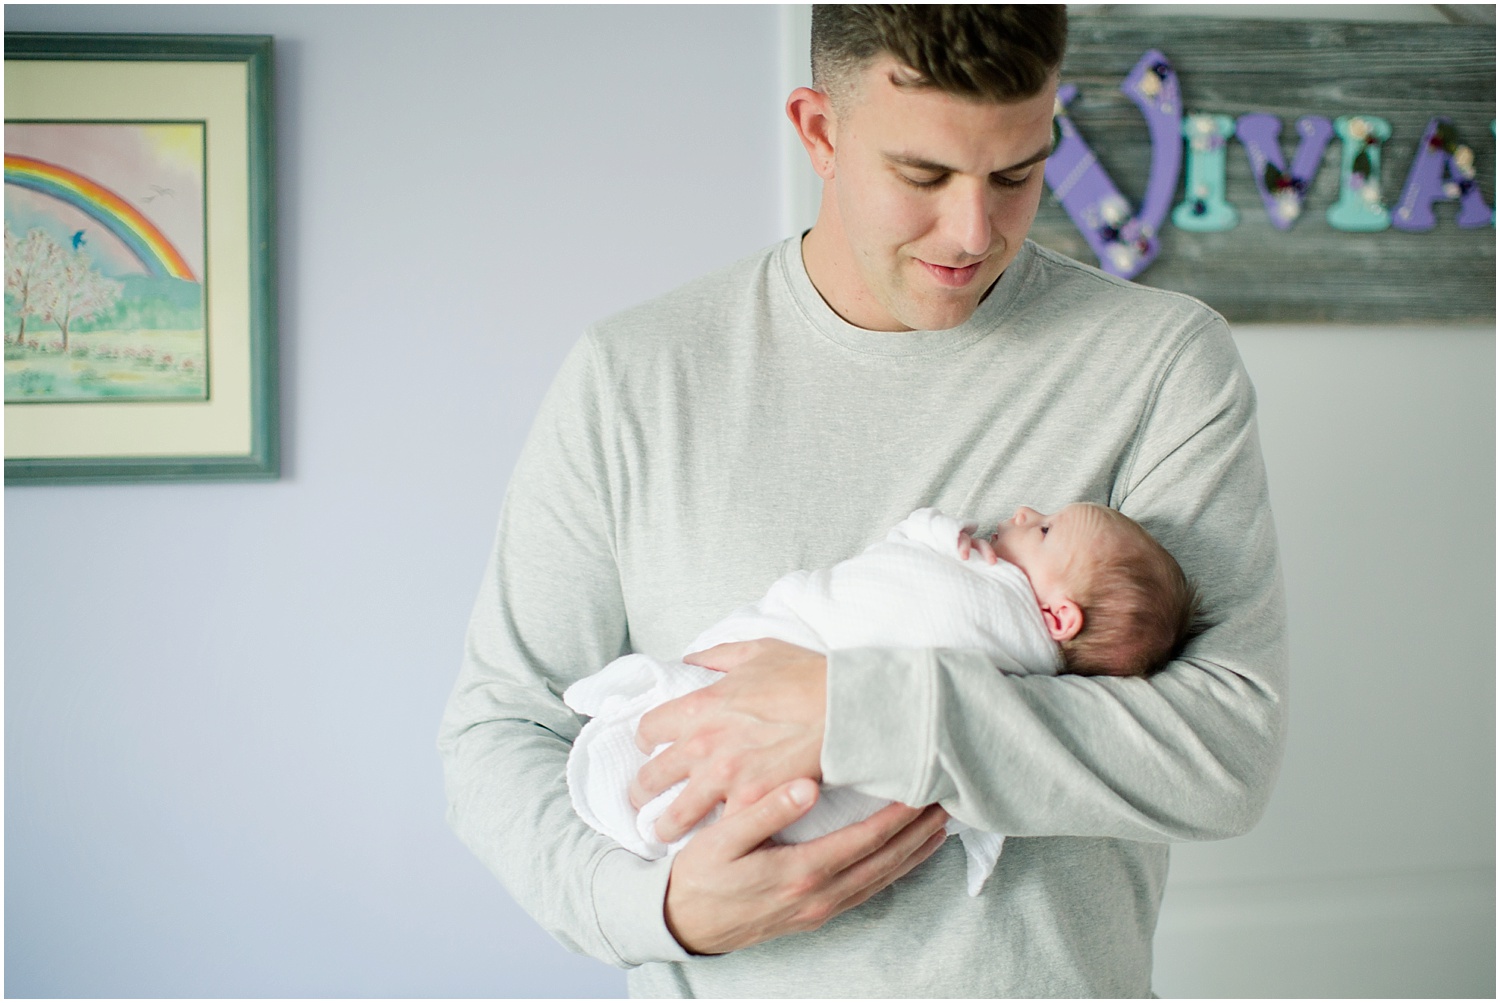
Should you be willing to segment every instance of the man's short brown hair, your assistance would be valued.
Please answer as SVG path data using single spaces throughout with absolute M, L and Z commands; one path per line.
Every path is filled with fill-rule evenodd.
M 1077 635 L 1061 644 L 1068 672 L 1091 675 L 1144 676 L 1156 671 L 1181 654 L 1188 641 L 1201 632 L 1199 595 L 1174 557 L 1139 525 L 1116 510 L 1100 507 L 1116 532 L 1115 543 L 1096 555 L 1090 555 L 1073 598 L 1083 612 L 1083 626 Z
M 998 102 L 1013 102 L 1040 94 L 1060 66 L 1066 46 L 1067 25 L 1065 5 L 813 5 L 811 50 L 814 85 L 830 95 L 838 109 L 847 101 L 854 78 L 880 54 L 889 54 L 915 74 L 915 78 L 897 80 L 898 84 L 931 87 L 956 96 Z

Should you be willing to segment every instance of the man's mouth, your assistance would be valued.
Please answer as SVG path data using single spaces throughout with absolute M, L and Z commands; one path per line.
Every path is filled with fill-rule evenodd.
M 952 267 L 936 264 L 919 259 L 920 263 L 939 284 L 953 288 L 960 288 L 968 284 L 977 274 L 983 261 L 962 267 Z

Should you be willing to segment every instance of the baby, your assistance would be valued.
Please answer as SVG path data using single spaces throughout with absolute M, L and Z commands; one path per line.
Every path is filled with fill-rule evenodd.
M 984 650 L 999 670 L 1013 674 L 1146 675 L 1175 658 L 1193 633 L 1197 604 L 1195 591 L 1172 556 L 1135 522 L 1105 506 L 1077 502 L 1049 516 L 1023 506 L 988 538 L 973 538 L 974 528 L 932 509 L 920 509 L 859 555 L 822 571 L 795 571 L 778 580 L 763 598 L 710 627 L 686 648 L 688 654 L 733 641 L 772 637 L 824 653 L 850 647 L 961 648 Z M 563 699 L 575 711 L 592 717 L 576 739 L 568 761 L 568 783 L 575 810 L 589 825 L 648 860 L 676 853 L 693 833 L 669 845 L 656 838 L 655 822 L 683 787 L 670 788 L 636 813 L 628 799 L 628 784 L 648 758 L 636 749 L 633 736 L 645 711 L 722 678 L 709 669 L 632 653 L 568 688 Z M 782 842 L 805 842 L 869 816 L 887 803 L 848 788 L 825 787 L 812 811 L 776 836 Z M 968 891 L 977 895 L 999 856 L 1005 836 L 973 829 L 954 819 L 948 830 L 961 836 L 968 856 Z M 723 806 L 698 825 L 714 822 Z
M 1091 503 L 1074 503 L 1049 516 L 1023 506 L 1008 520 L 999 524 L 988 541 L 974 541 L 967 529 L 960 533 L 957 551 L 963 560 L 976 548 L 990 565 L 1002 559 L 1020 568 L 1027 578 L 1051 638 L 1060 645 L 1066 672 L 1085 675 L 1144 676 L 1162 667 L 1178 655 L 1192 633 L 1198 610 L 1197 595 L 1174 558 L 1134 521 L 1115 510 Z

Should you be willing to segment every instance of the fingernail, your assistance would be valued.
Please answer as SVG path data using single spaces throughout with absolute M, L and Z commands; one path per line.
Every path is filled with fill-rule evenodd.
M 793 783 L 788 792 L 790 798 L 795 805 L 802 806 L 809 804 L 813 800 L 815 793 L 814 784 L 809 780 L 803 779 Z

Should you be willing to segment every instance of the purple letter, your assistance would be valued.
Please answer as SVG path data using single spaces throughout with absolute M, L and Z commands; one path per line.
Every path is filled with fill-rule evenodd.
M 1393 216 L 1392 227 L 1403 230 L 1418 231 L 1432 229 L 1437 224 L 1431 205 L 1438 200 L 1459 200 L 1457 223 L 1460 227 L 1488 226 L 1493 218 L 1475 180 L 1474 151 L 1458 142 L 1457 133 L 1448 119 L 1440 117 L 1431 120 L 1424 134 L 1409 172 L 1399 205 Z
M 1278 117 L 1265 114 L 1250 114 L 1239 117 L 1236 124 L 1237 136 L 1246 150 L 1254 179 L 1271 223 L 1279 229 L 1288 230 L 1301 214 L 1306 197 L 1334 131 L 1330 120 L 1320 116 L 1305 116 L 1298 119 L 1296 127 L 1300 138 L 1290 172 L 1286 168 L 1279 140 L 1281 122 Z
M 1180 172 L 1182 156 L 1180 92 L 1175 70 L 1159 51 L 1147 51 L 1121 85 L 1121 91 L 1139 107 L 1149 126 L 1152 157 L 1147 189 L 1140 213 L 1132 215 L 1128 204 L 1063 110 L 1078 92 L 1072 84 L 1059 88 L 1055 118 L 1061 136 L 1044 169 L 1044 179 L 1093 250 L 1103 270 L 1126 279 L 1135 277 L 1153 261 L 1159 250 L 1156 236 L 1171 207 Z

